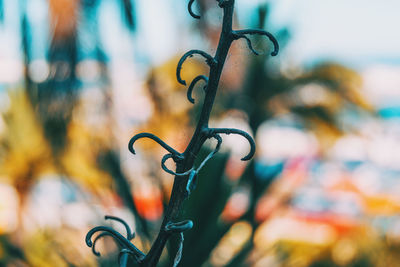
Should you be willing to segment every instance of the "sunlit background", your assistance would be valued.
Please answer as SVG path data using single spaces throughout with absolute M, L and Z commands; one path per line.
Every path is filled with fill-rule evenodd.
M 211 126 L 234 127 L 248 131 L 257 141 L 256 157 L 250 162 L 239 161 L 249 150 L 247 142 L 239 137 L 225 135 L 221 151 L 201 169 L 196 189 L 185 203 L 181 218 L 194 220 L 194 228 L 186 233 L 181 266 L 264 266 L 273 267 L 400 266 L 400 30 L 400 2 L 396 0 L 367 1 L 361 0 L 236 0 L 235 28 L 263 28 L 274 34 L 282 45 L 278 57 L 270 57 L 271 45 L 267 40 L 254 38 L 252 42 L 261 55 L 252 55 L 244 41 L 237 41 L 232 47 L 225 66 L 211 121 Z M 175 77 L 176 65 L 181 55 L 191 49 L 202 49 L 212 54 L 216 51 L 222 17 L 222 13 L 215 0 L 197 0 L 194 8 L 203 18 L 195 21 L 187 12 L 187 0 L 0 0 L 0 266 L 117 266 L 118 248 L 112 239 L 106 237 L 96 245 L 102 256 L 97 258 L 83 242 L 87 231 L 96 225 L 110 225 L 103 215 L 113 215 L 125 219 L 137 233 L 132 242 L 143 251 L 148 251 L 158 232 L 174 178 L 161 170 L 160 161 L 165 151 L 151 141 L 139 140 L 135 156 L 126 149 L 130 138 L 141 131 L 154 133 L 179 151 L 184 150 L 192 135 L 204 96 L 201 83 L 194 91 L 195 105 L 186 100 L 187 88 L 178 84 Z M 200 58 L 193 57 L 185 66 L 182 73 L 186 80 L 208 72 L 207 67 Z M 176 246 L 167 246 L 159 266 L 171 266 L 176 253 Z M 215 145 L 207 142 L 200 154 L 199 162 Z M 116 223 L 111 225 L 125 234 L 124 228 Z

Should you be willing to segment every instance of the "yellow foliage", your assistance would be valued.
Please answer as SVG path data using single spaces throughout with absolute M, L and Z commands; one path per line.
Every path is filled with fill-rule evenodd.
M 106 188 L 110 188 L 111 182 L 109 175 L 98 168 L 97 161 L 97 156 L 102 144 L 101 140 L 95 138 L 95 136 L 83 125 L 71 122 L 68 128 L 68 145 L 61 159 L 62 164 L 69 175 L 77 182 L 84 185 L 87 188 L 96 191 Z
M 9 109 L 3 116 L 5 123 L 5 129 L 1 137 L 0 142 L 2 146 L 0 166 L 0 173 L 9 178 L 14 185 L 19 189 L 25 188 L 35 179 L 42 174 L 53 170 L 53 162 L 50 148 L 45 139 L 42 130 L 24 90 L 18 89 L 9 92 L 9 95 L 11 104 Z
M 146 132 L 158 133 L 157 135 L 178 150 L 185 147 L 186 139 L 190 137 L 185 131 L 188 131 L 189 119 L 189 111 L 193 109 L 193 105 L 187 99 L 187 89 L 193 78 L 202 73 L 207 73 L 206 64 L 201 61 L 194 58 L 190 58 L 183 64 L 181 75 L 188 85 L 184 86 L 178 83 L 176 77 L 176 65 L 179 59 L 175 57 L 162 65 L 153 69 L 148 79 L 147 85 L 150 96 L 154 104 L 154 113 L 150 120 L 145 126 Z M 193 92 L 193 97 L 196 103 L 201 103 L 202 100 L 196 99 L 196 95 L 203 97 L 205 93 L 201 92 L 204 85 L 204 82 L 199 82 Z M 145 144 L 145 150 L 158 148 L 154 142 L 139 142 Z M 177 129 L 179 129 L 179 135 L 175 134 Z

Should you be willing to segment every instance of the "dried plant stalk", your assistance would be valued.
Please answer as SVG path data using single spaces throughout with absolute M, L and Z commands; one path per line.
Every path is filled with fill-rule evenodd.
M 160 144 L 168 153 L 163 158 L 161 164 L 163 170 L 175 176 L 171 197 L 158 235 L 149 252 L 145 254 L 134 246 L 130 241 L 133 236 L 128 226 L 120 219 L 113 217 L 105 217 L 123 223 L 127 230 L 126 238 L 110 227 L 100 226 L 94 228 L 86 235 L 86 242 L 88 246 L 93 248 L 95 255 L 100 255 L 94 248 L 96 241 L 104 235 L 112 236 L 121 248 L 119 260 L 120 266 L 127 266 L 128 257 L 132 257 L 139 266 L 156 266 L 168 239 L 175 234 L 180 235 L 181 244 L 175 260 L 174 266 L 178 265 L 182 252 L 183 232 L 193 227 L 193 222 L 189 220 L 177 222 L 184 200 L 189 196 L 198 173 L 205 163 L 213 157 L 218 151 L 222 142 L 221 134 L 239 134 L 248 140 L 250 147 L 249 153 L 241 160 L 250 160 L 255 152 L 255 142 L 249 134 L 239 129 L 223 128 L 213 128 L 209 126 L 209 120 L 225 61 L 232 43 L 236 40 L 245 39 L 249 48 L 255 55 L 259 54 L 254 49 L 248 35 L 258 35 L 265 36 L 273 43 L 274 49 L 271 54 L 273 56 L 277 55 L 279 48 L 278 43 L 272 34 L 263 30 L 257 29 L 233 30 L 232 25 L 235 0 L 217 0 L 219 7 L 223 9 L 223 18 L 222 29 L 216 53 L 212 56 L 202 50 L 191 50 L 183 55 L 178 63 L 176 75 L 179 83 L 186 86 L 186 81 L 181 78 L 181 70 L 185 60 L 195 55 L 203 56 L 210 69 L 208 77 L 200 75 L 193 79 L 188 89 L 188 100 L 193 103 L 192 92 L 196 83 L 203 79 L 204 83 L 205 97 L 200 116 L 194 133 L 187 147 L 183 153 L 177 151 L 156 136 L 150 133 L 140 133 L 131 138 L 128 146 L 130 151 L 135 155 L 134 145 L 136 141 L 142 138 L 149 138 Z M 198 167 L 194 166 L 195 159 L 205 141 L 212 138 L 217 139 L 217 146 L 204 160 Z M 172 159 L 176 164 L 176 171 L 169 170 L 165 165 L 167 159 Z M 188 6 L 189 14 L 199 20 L 201 18 L 193 12 L 192 7 L 194 0 L 190 0 Z M 96 232 L 102 232 L 91 242 L 92 237 Z

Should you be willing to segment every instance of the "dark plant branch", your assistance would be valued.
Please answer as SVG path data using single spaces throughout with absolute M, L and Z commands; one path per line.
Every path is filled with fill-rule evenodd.
M 253 48 L 251 41 L 246 35 L 260 35 L 268 37 L 275 47 L 271 55 L 275 56 L 278 52 L 279 46 L 276 40 L 270 33 L 263 30 L 252 29 L 240 30 L 233 30 L 232 25 L 235 0 L 216 0 L 223 11 L 223 17 L 222 28 L 216 53 L 214 57 L 201 50 L 191 50 L 184 54 L 178 63 L 176 73 L 179 84 L 186 85 L 186 81 L 181 78 L 182 67 L 187 58 L 197 54 L 204 57 L 210 68 L 208 78 L 203 75 L 197 76 L 190 84 L 187 95 L 190 102 L 194 103 L 192 92 L 196 83 L 203 79 L 206 83 L 205 88 L 205 96 L 200 115 L 195 131 L 188 145 L 183 153 L 178 152 L 154 135 L 149 133 L 136 134 L 129 142 L 129 150 L 134 154 L 133 144 L 140 138 L 150 138 L 158 143 L 169 152 L 161 159 L 161 165 L 163 170 L 175 176 L 174 182 L 169 203 L 166 209 L 159 233 L 147 255 L 140 251 L 127 239 L 111 228 L 102 226 L 93 228 L 87 235 L 86 242 L 89 247 L 93 245 L 90 238 L 96 232 L 108 233 L 125 249 L 130 251 L 121 250 L 121 267 L 123 258 L 127 260 L 127 255 L 131 255 L 140 266 L 156 266 L 168 239 L 174 234 L 178 234 L 180 238 L 179 248 L 174 261 L 174 266 L 178 265 L 182 255 L 183 241 L 183 232 L 193 227 L 193 221 L 187 220 L 177 222 L 182 210 L 182 206 L 184 201 L 195 187 L 197 175 L 203 166 L 219 151 L 222 141 L 220 134 L 238 134 L 247 139 L 250 145 L 250 152 L 241 160 L 249 160 L 255 155 L 255 142 L 249 134 L 239 129 L 223 128 L 209 128 L 208 124 L 226 57 L 233 41 L 240 39 L 245 39 L 252 53 L 259 54 Z M 214 150 L 195 169 L 194 162 L 205 141 L 211 138 L 217 139 L 217 144 Z M 176 172 L 169 169 L 164 165 L 168 159 L 172 159 L 176 164 Z M 201 17 L 192 12 L 193 0 L 189 0 L 188 9 L 191 16 L 197 19 Z

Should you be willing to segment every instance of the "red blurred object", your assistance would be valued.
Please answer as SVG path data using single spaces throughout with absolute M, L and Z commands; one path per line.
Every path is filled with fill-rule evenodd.
M 255 215 L 255 219 L 257 222 L 261 222 L 265 220 L 276 210 L 282 205 L 291 197 L 293 192 L 307 179 L 308 171 L 309 159 L 301 158 L 298 158 L 291 160 L 287 163 L 281 176 L 271 187 L 269 191 L 262 197 L 261 197 L 256 206 Z
M 325 224 L 329 225 L 334 228 L 339 235 L 348 233 L 358 227 L 361 226 L 360 222 L 356 219 L 348 216 L 340 215 L 330 212 L 326 212 L 312 213 L 301 211 L 293 210 L 292 213 L 293 217 L 297 220 L 309 223 L 318 223 Z
M 221 217 L 224 221 L 229 222 L 235 221 L 239 219 L 248 209 L 250 200 L 249 199 L 249 192 L 245 190 L 240 190 L 242 191 L 235 192 L 229 199 L 222 212 Z
M 247 165 L 247 163 L 242 161 L 239 159 L 235 157 L 230 157 L 227 162 L 226 166 L 225 171 L 226 176 L 231 180 L 234 181 L 238 180 L 242 175 Z
M 143 186 L 134 191 L 133 199 L 139 215 L 147 220 L 153 221 L 161 218 L 163 211 L 162 197 L 161 193 L 159 189 L 153 186 Z

